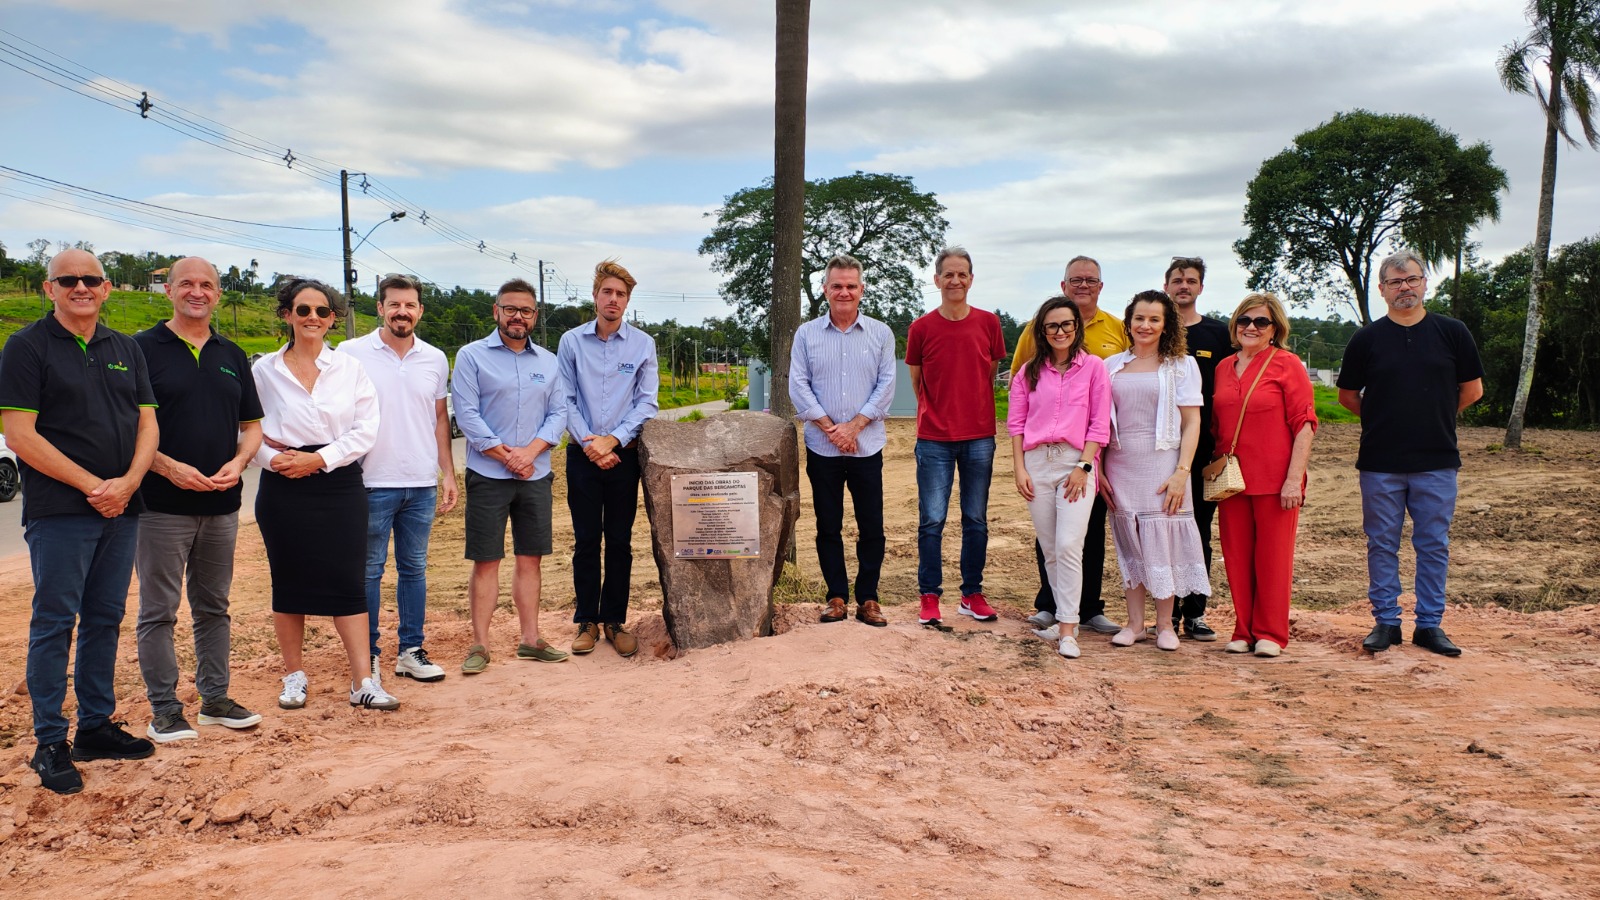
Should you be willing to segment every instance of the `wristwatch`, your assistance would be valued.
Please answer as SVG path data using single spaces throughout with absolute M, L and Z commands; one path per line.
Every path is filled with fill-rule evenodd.
M 1080 461 L 1076 466 L 1086 473 L 1093 474 L 1094 465 L 1092 462 L 1086 461 Z

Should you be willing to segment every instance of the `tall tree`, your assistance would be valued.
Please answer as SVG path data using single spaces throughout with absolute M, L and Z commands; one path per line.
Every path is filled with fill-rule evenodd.
M 1535 96 L 1543 113 L 1545 132 L 1540 191 L 1521 367 L 1504 443 L 1507 448 L 1520 449 L 1528 399 L 1532 389 L 1542 318 L 1551 238 L 1559 136 L 1575 147 L 1579 146 L 1568 128 L 1569 109 L 1591 148 L 1600 148 L 1600 132 L 1596 131 L 1593 81 L 1600 77 L 1600 0 L 1532 0 L 1525 11 L 1533 26 L 1526 37 L 1503 48 L 1498 64 L 1500 78 L 1507 91 Z M 1535 68 L 1543 68 L 1542 79 Z
M 1507 173 L 1492 163 L 1489 146 L 1479 143 L 1464 149 L 1452 159 L 1443 175 L 1441 207 L 1437 216 L 1408 231 L 1406 237 L 1408 243 L 1434 267 L 1450 258 L 1454 264 L 1453 286 L 1460 284 L 1470 231 L 1484 220 L 1498 221 L 1500 216 L 1500 194 L 1508 188 Z M 1459 296 L 1451 294 L 1451 316 L 1460 320 L 1464 312 Z
M 807 182 L 799 282 L 804 319 L 815 318 L 826 301 L 813 277 L 822 271 L 833 254 L 848 253 L 862 262 L 867 289 L 863 302 L 864 311 L 887 322 L 900 334 L 923 308 L 921 268 L 929 264 L 943 244 L 948 224 L 935 194 L 919 192 L 908 176 L 856 172 L 850 175 Z M 712 268 L 729 276 L 722 286 L 723 294 L 735 303 L 734 317 L 762 346 L 768 342 L 774 221 L 774 188 L 770 182 L 757 187 L 743 189 L 726 198 L 713 231 L 701 242 L 700 254 L 712 256 Z
M 775 121 L 772 287 L 770 363 L 772 378 L 770 402 L 773 413 L 788 419 L 795 413 L 788 391 L 789 363 L 793 336 L 800 323 L 800 292 L 805 193 L 805 144 L 810 0 L 776 0 Z
M 1408 115 L 1384 115 L 1357 110 L 1335 115 L 1331 120 L 1296 137 L 1293 146 L 1265 161 L 1248 187 L 1244 221 L 1250 233 L 1234 245 L 1255 289 L 1275 289 L 1302 303 L 1319 291 L 1341 292 L 1364 324 L 1371 321 L 1370 302 L 1373 256 L 1387 245 L 1436 240 L 1441 221 L 1452 222 L 1463 214 L 1451 198 L 1449 186 L 1452 173 L 1472 184 L 1492 184 L 1506 176 L 1491 162 L 1487 146 L 1480 144 L 1462 150 L 1457 137 L 1426 118 Z

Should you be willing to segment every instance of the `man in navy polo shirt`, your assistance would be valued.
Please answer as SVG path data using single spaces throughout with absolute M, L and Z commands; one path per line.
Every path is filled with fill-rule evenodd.
M 200 723 L 238 729 L 254 727 L 262 718 L 228 697 L 231 630 L 229 602 L 242 491 L 241 475 L 260 443 L 262 410 L 245 352 L 212 329 L 212 318 L 221 296 L 216 268 L 204 259 L 192 256 L 173 263 L 166 288 L 174 315 L 134 337 L 148 364 L 161 436 L 158 450 L 140 491 L 147 507 L 141 521 L 135 561 L 141 590 L 136 645 L 153 717 L 146 734 L 157 743 L 196 738 L 176 692 L 179 675 L 173 633 L 186 580 L 193 626 Z
M 118 636 L 127 600 L 142 502 L 137 489 L 157 450 L 158 434 L 153 395 L 143 355 L 133 340 L 98 323 L 98 314 L 111 290 L 99 261 L 88 251 L 69 249 L 50 260 L 44 290 L 55 306 L 53 314 L 28 325 L 9 338 L 0 359 L 0 413 L 8 444 L 19 458 L 24 493 L 22 515 L 34 584 L 26 674 L 38 747 L 30 762 L 46 789 L 65 794 L 80 792 L 84 783 L 72 760 L 146 758 L 154 745 L 125 731 L 110 718 L 116 710 L 114 683 Z M 78 704 L 76 746 L 67 741 L 68 723 L 62 711 L 67 687 L 67 666 L 75 626 L 78 632 L 74 684 Z

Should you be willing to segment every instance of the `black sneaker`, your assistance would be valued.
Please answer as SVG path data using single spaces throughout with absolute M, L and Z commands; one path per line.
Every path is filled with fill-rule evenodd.
M 221 725 L 231 729 L 244 729 L 253 727 L 261 722 L 262 715 L 251 712 L 227 696 L 217 699 L 203 701 L 198 717 L 199 725 Z
M 52 743 L 40 745 L 30 761 L 30 767 L 37 772 L 41 780 L 42 786 L 58 794 L 74 794 L 82 791 L 83 783 L 81 775 L 72 763 L 73 753 L 69 743 L 64 740 Z
M 1183 620 L 1183 631 L 1186 637 L 1196 641 L 1205 642 L 1212 642 L 1217 640 L 1217 633 L 1207 625 L 1203 616 Z
M 144 759 L 154 754 L 154 746 L 151 741 L 129 735 L 123 728 L 127 723 L 108 721 L 102 725 L 92 730 L 77 729 L 77 741 L 71 748 L 71 759 L 78 761 L 101 760 L 105 759 L 120 760 Z
M 147 728 L 147 735 L 153 742 L 162 743 L 198 738 L 198 734 L 190 725 L 181 712 L 156 715 Z

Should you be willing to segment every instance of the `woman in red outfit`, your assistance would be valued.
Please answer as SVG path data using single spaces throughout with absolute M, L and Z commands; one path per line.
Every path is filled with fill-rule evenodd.
M 1311 446 L 1317 423 L 1312 386 L 1306 369 L 1294 354 L 1282 349 L 1291 330 L 1283 306 L 1273 293 L 1252 293 L 1241 302 L 1230 324 L 1230 339 L 1239 352 L 1223 360 L 1216 369 L 1213 427 L 1219 454 L 1230 448 L 1238 458 L 1246 489 L 1218 505 L 1222 548 L 1237 621 L 1226 651 L 1274 658 L 1288 643 L 1294 548 Z M 1231 446 L 1242 408 L 1244 416 L 1236 447 Z

